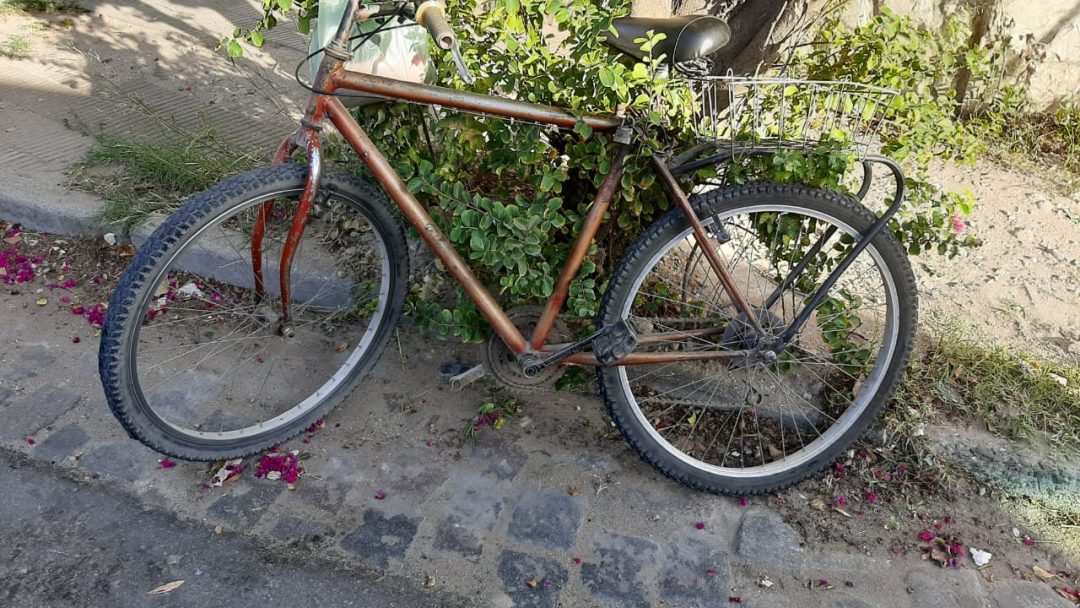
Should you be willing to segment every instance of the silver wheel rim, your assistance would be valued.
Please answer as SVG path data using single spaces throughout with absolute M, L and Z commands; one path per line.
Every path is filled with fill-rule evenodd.
M 138 314 L 131 317 L 136 326 L 129 334 L 127 342 L 127 361 L 138 407 L 174 434 L 209 444 L 234 442 L 277 431 L 294 423 L 315 409 L 345 381 L 367 353 L 387 311 L 390 289 L 391 271 L 387 245 L 381 234 L 374 230 L 381 256 L 380 283 L 378 291 L 378 302 L 365 331 L 345 362 L 313 393 L 296 405 L 267 420 L 240 429 L 210 432 L 179 426 L 161 415 L 148 403 L 140 383 L 137 358 L 139 339 L 142 328 L 141 321 L 148 312 L 153 294 L 148 292 L 138 306 Z M 300 193 L 300 189 L 290 188 L 259 195 L 229 209 L 187 238 L 183 245 L 171 253 L 155 275 L 146 281 L 146 285 L 153 286 L 160 284 L 175 260 L 206 231 L 215 227 L 242 212 L 265 201 Z M 373 218 L 364 212 L 363 204 L 338 191 L 334 197 L 347 203 L 374 225 Z
M 871 256 L 886 288 L 888 308 L 883 343 L 873 369 L 856 400 L 825 433 L 797 452 L 770 463 L 748 467 L 721 467 L 693 458 L 677 448 L 658 432 L 647 418 L 631 389 L 625 366 L 618 366 L 619 387 L 630 406 L 636 420 L 646 431 L 652 441 L 685 464 L 710 475 L 733 478 L 751 479 L 784 473 L 802 466 L 830 448 L 852 427 L 869 405 L 872 398 L 879 390 L 896 349 L 899 331 L 899 317 L 898 294 L 894 280 L 878 250 L 871 244 L 862 252 Z M 830 215 L 801 206 L 771 204 L 738 208 L 710 216 L 702 220 L 704 227 L 737 214 L 748 214 L 758 212 L 795 212 L 831 223 L 848 234 L 859 234 L 851 226 Z M 687 227 L 650 258 L 643 270 L 639 273 L 620 312 L 620 318 L 627 319 L 634 299 L 645 279 L 660 260 L 691 233 L 692 229 Z

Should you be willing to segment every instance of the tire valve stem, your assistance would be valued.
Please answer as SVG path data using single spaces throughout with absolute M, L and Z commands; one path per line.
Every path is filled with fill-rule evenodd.
M 291 338 L 295 337 L 295 327 L 290 323 L 283 323 L 280 328 L 279 332 L 282 337 L 287 338 Z

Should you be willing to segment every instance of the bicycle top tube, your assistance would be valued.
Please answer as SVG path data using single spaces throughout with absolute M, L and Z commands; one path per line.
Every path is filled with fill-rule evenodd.
M 336 90 L 343 89 L 365 93 L 386 99 L 440 106 L 499 117 L 515 119 L 567 128 L 572 128 L 583 122 L 592 129 L 605 132 L 614 131 L 624 123 L 619 117 L 584 114 L 579 115 L 565 109 L 495 96 L 400 80 L 344 69 L 344 63 L 349 58 L 347 45 L 353 22 L 387 14 L 412 14 L 428 30 L 438 47 L 453 51 L 459 68 L 463 68 L 458 54 L 456 37 L 445 19 L 445 6 L 438 0 L 411 0 L 371 4 L 361 9 L 358 0 L 349 0 L 349 5 L 343 15 L 335 38 L 326 48 L 311 90 L 317 94 L 333 95 Z M 472 79 L 464 71 L 461 76 L 467 81 Z
M 605 132 L 613 131 L 623 124 L 623 120 L 614 116 L 603 116 L 586 114 L 578 115 L 561 108 L 436 86 L 403 81 L 355 71 L 340 69 L 330 73 L 331 89 L 345 89 L 367 93 L 390 99 L 447 107 L 489 115 L 517 119 L 569 128 L 583 122 L 594 130 Z

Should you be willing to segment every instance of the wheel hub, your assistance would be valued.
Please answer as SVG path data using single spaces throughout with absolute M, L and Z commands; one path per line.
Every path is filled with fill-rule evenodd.
M 732 360 L 731 364 L 738 368 L 750 366 L 755 363 L 771 364 L 776 362 L 778 358 L 774 343 L 777 335 L 785 326 L 783 320 L 768 310 L 762 309 L 754 309 L 754 313 L 763 332 L 759 334 L 752 326 L 744 313 L 737 315 L 729 324 L 722 338 L 722 344 L 726 349 L 748 351 L 747 356 Z

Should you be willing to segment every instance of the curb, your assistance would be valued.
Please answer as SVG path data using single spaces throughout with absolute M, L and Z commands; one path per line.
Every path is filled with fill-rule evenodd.
M 20 188 L 5 184 L 0 194 L 0 218 L 11 222 L 20 224 L 29 229 L 53 234 L 68 235 L 86 235 L 97 236 L 109 231 L 98 220 L 98 215 L 104 204 L 102 200 L 88 193 L 65 189 L 43 188 L 33 195 Z

